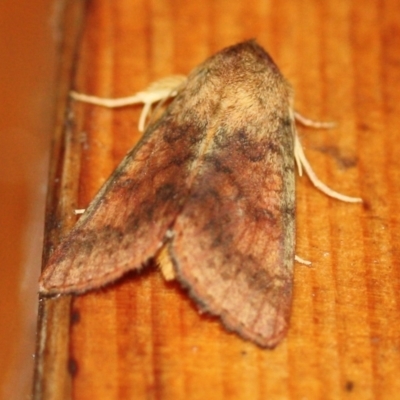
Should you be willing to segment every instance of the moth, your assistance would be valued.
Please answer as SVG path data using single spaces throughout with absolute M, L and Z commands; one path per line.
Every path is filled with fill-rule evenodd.
M 295 119 L 309 125 L 313 123 L 296 113 L 293 107 L 293 90 L 265 50 L 252 40 L 223 49 L 196 68 L 176 86 L 160 90 L 149 90 L 144 96 L 112 101 L 108 105 L 122 105 L 149 100 L 145 108 L 169 94 L 173 97 L 162 116 L 149 124 L 141 140 L 127 155 L 96 196 L 75 225 L 52 254 L 40 280 L 41 294 L 81 293 L 100 288 L 117 280 L 129 271 L 143 269 L 154 257 L 161 264 L 167 276 L 177 279 L 200 308 L 220 318 L 225 327 L 260 346 L 271 348 L 281 341 L 288 328 L 292 300 L 293 270 L 295 255 L 295 160 L 300 171 L 304 168 L 315 185 L 329 195 L 347 201 L 361 201 L 334 192 L 317 179 L 305 157 L 296 133 Z M 87 101 L 96 102 L 96 98 L 86 97 Z M 107 100 L 97 103 L 107 105 Z

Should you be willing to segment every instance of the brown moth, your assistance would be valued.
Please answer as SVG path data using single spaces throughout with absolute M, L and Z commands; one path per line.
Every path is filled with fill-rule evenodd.
M 247 41 L 224 49 L 193 70 L 186 80 L 174 92 L 175 97 L 160 119 L 150 124 L 139 143 L 132 149 L 102 188 L 74 227 L 51 256 L 40 281 L 40 291 L 47 294 L 82 293 L 114 282 L 128 271 L 141 269 L 153 258 L 161 258 L 161 263 L 170 265 L 171 272 L 203 310 L 220 317 L 227 328 L 263 347 L 273 347 L 283 338 L 288 327 L 292 297 L 293 266 L 295 258 L 295 159 L 309 174 L 315 184 L 331 196 L 336 194 L 317 180 L 305 159 L 296 135 L 292 90 L 269 55 L 254 41 Z M 360 200 L 337 195 L 342 200 L 355 201 Z

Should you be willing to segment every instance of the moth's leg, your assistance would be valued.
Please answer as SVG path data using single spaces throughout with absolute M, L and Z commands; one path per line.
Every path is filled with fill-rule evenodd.
M 308 118 L 295 111 L 294 112 L 294 116 L 295 120 L 305 126 L 317 129 L 330 129 L 335 127 L 336 123 L 334 122 L 316 121 Z
M 295 125 L 293 123 L 294 137 L 294 155 L 300 177 L 302 174 L 303 168 L 304 170 L 315 187 L 316 187 L 324 193 L 329 196 L 345 202 L 350 202 L 354 203 L 358 202 L 362 202 L 362 199 L 357 197 L 351 197 L 337 192 L 330 188 L 319 179 L 313 170 L 305 155 L 302 147 L 300 141 Z M 330 122 L 319 122 L 308 119 L 295 112 L 294 115 L 295 120 L 298 121 L 304 125 L 309 126 L 316 128 L 330 128 L 334 126 L 334 123 Z
M 151 110 L 151 106 L 155 103 L 177 95 L 181 86 L 186 82 L 186 77 L 181 75 L 176 75 L 161 79 L 153 83 L 143 91 L 141 91 L 131 96 L 120 98 L 103 98 L 79 93 L 72 91 L 70 96 L 75 100 L 84 102 L 109 108 L 115 108 L 138 104 L 144 104 L 143 109 L 139 121 L 139 130 L 143 132 L 145 125 L 145 121 Z
M 296 255 L 295 256 L 295 261 L 296 261 L 304 265 L 309 266 L 312 264 L 311 261 L 305 260 L 300 257 Z
M 163 276 L 166 281 L 171 281 L 175 279 L 176 277 L 175 269 L 173 263 L 171 255 L 168 248 L 168 244 L 164 244 L 161 249 L 157 254 L 155 258 L 156 262 L 160 269 Z

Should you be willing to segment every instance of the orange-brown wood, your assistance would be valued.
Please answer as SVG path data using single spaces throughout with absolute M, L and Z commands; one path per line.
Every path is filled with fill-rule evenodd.
M 138 91 L 154 80 L 174 73 L 186 73 L 208 56 L 225 46 L 254 36 L 269 51 L 296 91 L 296 108 L 311 118 L 337 120 L 338 128 L 327 131 L 299 129 L 306 152 L 320 178 L 338 191 L 363 198 L 363 205 L 341 203 L 327 197 L 313 188 L 307 178 L 298 179 L 297 188 L 297 254 L 314 262 L 311 268 L 297 265 L 295 271 L 293 312 L 288 336 L 275 350 L 263 350 L 225 331 L 217 320 L 200 313 L 176 283 L 166 283 L 154 266 L 140 274 L 132 274 L 106 289 L 73 298 L 70 311 L 69 298 L 43 299 L 39 328 L 35 399 L 67 399 L 250 399 L 396 399 L 400 391 L 400 282 L 399 261 L 400 153 L 400 93 L 399 89 L 400 3 L 395 0 L 365 2 L 361 3 L 310 0 L 305 2 L 283 1 L 158 1 L 100 0 L 89 2 L 75 61 L 76 73 L 72 80 L 64 76 L 61 83 L 69 82 L 80 92 L 107 97 L 122 97 Z M 136 107 L 115 110 L 75 103 L 68 106 L 67 123 L 59 120 L 58 133 L 64 125 L 63 138 L 64 151 L 53 151 L 49 215 L 53 213 L 44 254 L 72 224 L 73 208 L 84 208 L 130 147 L 138 140 L 137 121 L 140 110 Z

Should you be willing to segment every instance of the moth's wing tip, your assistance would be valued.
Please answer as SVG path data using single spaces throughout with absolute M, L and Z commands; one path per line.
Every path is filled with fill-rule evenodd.
M 39 278 L 38 285 L 38 290 L 39 294 L 43 295 L 47 295 L 51 294 L 52 290 L 49 287 L 48 282 L 51 277 L 52 273 L 52 269 L 51 266 L 46 266 L 44 270 L 42 272 Z
M 97 289 L 95 288 L 87 288 L 85 283 L 75 284 L 71 284 L 69 285 L 65 283 L 64 284 L 60 284 L 52 282 L 39 280 L 39 294 L 48 297 L 57 295 L 78 294 L 82 294 L 91 290 Z
M 61 289 L 56 286 L 49 286 L 46 282 L 41 279 L 39 281 L 38 294 L 43 297 L 50 297 L 63 294 L 67 294 L 68 293 Z
M 220 319 L 225 329 L 230 332 L 238 335 L 243 339 L 265 349 L 274 349 L 286 337 L 289 326 L 289 314 L 286 312 L 280 313 L 275 310 L 271 310 L 271 314 L 267 317 L 268 321 L 267 326 L 268 329 L 259 329 L 255 332 L 254 327 L 263 316 L 259 316 L 252 324 L 248 326 L 238 319 L 237 315 L 227 310 L 220 309 L 208 298 L 195 291 L 192 284 L 188 283 L 179 273 L 177 277 L 182 287 L 188 290 L 188 294 L 202 312 Z M 264 320 L 263 326 L 266 325 Z M 271 316 L 275 313 L 275 317 Z
M 45 270 L 41 277 L 40 277 L 38 285 L 38 293 L 41 295 L 46 297 L 60 294 L 64 294 L 68 292 L 64 290 L 64 288 L 56 284 L 51 282 L 51 273 L 49 276 L 49 273 L 45 274 L 46 270 Z
M 288 322 L 283 318 L 279 321 L 275 321 L 275 324 L 271 324 L 271 329 L 266 330 L 262 332 L 256 332 L 251 328 L 245 326 L 235 319 L 235 316 L 220 314 L 219 316 L 225 328 L 230 331 L 236 333 L 245 340 L 249 341 L 264 349 L 273 349 L 286 337 L 288 329 Z
M 266 336 L 258 335 L 256 337 L 249 339 L 251 340 L 256 344 L 261 347 L 267 349 L 273 349 L 281 343 L 283 339 L 287 336 L 288 326 L 286 326 L 286 327 L 270 336 Z
M 39 281 L 38 289 L 38 293 L 41 295 L 47 295 L 48 293 L 48 291 L 46 287 L 43 283 L 44 282 Z

